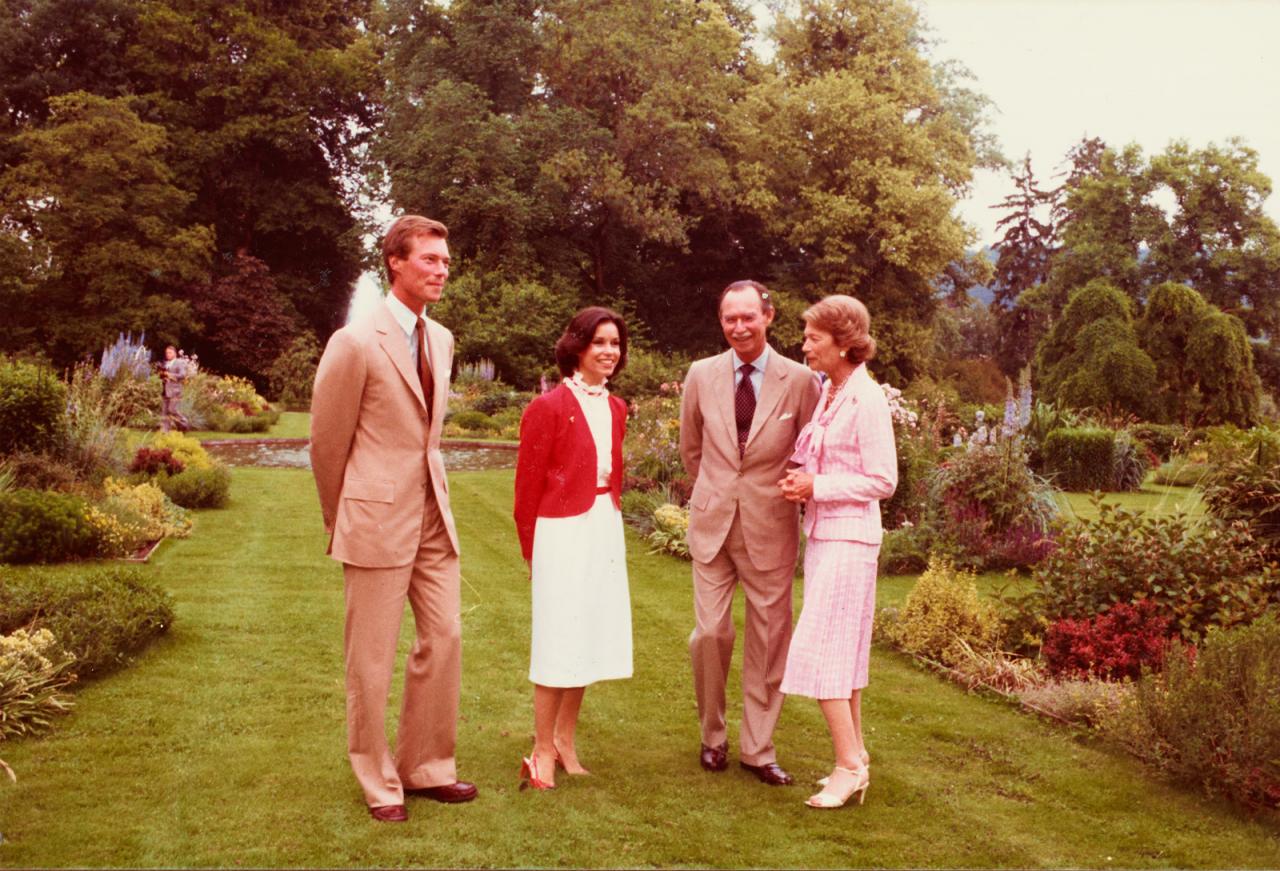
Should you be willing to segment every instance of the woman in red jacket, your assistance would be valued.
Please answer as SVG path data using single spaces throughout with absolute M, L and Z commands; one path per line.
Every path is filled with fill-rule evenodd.
M 589 307 L 575 315 L 554 349 L 563 380 L 561 385 L 532 401 L 522 417 L 515 485 L 515 519 L 524 558 L 530 563 L 532 594 L 532 632 L 530 678 L 534 684 L 535 744 L 531 756 L 522 760 L 522 784 L 541 789 L 553 788 L 557 764 L 571 774 L 587 774 L 577 757 L 574 735 L 586 685 L 598 681 L 632 676 L 631 618 L 620 501 L 623 465 L 621 447 L 625 432 L 626 402 L 609 395 L 605 381 L 622 370 L 626 362 L 627 334 L 622 316 L 604 307 Z

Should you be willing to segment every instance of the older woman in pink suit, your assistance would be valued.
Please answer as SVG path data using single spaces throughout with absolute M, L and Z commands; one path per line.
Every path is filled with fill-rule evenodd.
M 863 742 L 860 703 L 862 689 L 867 685 L 878 554 L 882 537 L 879 501 L 892 496 L 897 484 L 897 461 L 891 415 L 885 395 L 867 372 L 866 361 L 874 355 L 875 343 L 869 334 L 869 312 L 861 302 L 847 295 L 828 296 L 805 311 L 804 352 L 810 367 L 826 375 L 825 391 L 811 420 L 800 433 L 792 460 L 799 466 L 778 483 L 786 499 L 805 503 L 804 599 L 802 612 L 792 639 L 781 692 L 817 698 L 827 722 L 835 750 L 835 768 L 822 782 L 823 789 L 805 802 L 814 808 L 838 808 L 856 794 L 862 803 L 869 783 L 869 759 Z

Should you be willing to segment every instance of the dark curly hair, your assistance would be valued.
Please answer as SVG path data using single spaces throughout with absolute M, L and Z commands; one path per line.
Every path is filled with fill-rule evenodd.
M 621 315 L 610 309 L 598 306 L 591 306 L 580 311 L 570 321 L 555 347 L 555 355 L 557 364 L 563 377 L 570 377 L 578 367 L 581 355 L 589 347 L 600 324 L 607 321 L 613 323 L 618 331 L 620 343 L 619 359 L 613 373 L 614 377 L 620 373 L 626 364 L 628 344 L 626 324 Z

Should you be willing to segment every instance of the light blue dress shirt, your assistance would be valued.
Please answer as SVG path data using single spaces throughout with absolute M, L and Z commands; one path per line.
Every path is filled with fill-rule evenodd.
M 772 348 L 766 344 L 762 353 L 750 364 L 753 368 L 750 377 L 752 389 L 758 401 L 762 386 L 765 371 Z M 735 351 L 731 349 L 731 358 L 733 362 L 735 391 L 743 377 L 739 368 L 744 364 Z

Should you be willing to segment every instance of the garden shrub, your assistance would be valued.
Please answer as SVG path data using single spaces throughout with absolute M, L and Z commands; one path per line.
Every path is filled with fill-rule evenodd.
M 1071 427 L 1054 430 L 1046 435 L 1042 448 L 1044 472 L 1060 490 L 1074 491 L 1111 490 L 1114 485 L 1113 456 L 1115 449 L 1115 431 L 1098 427 Z
M 667 503 L 658 507 L 653 514 L 653 529 L 647 538 L 653 546 L 652 553 L 668 553 L 684 559 L 691 559 L 687 539 L 689 520 L 689 510 L 673 504 Z
M 943 432 L 951 427 L 954 421 L 942 392 L 935 388 L 917 400 L 908 399 L 898 389 L 882 383 L 893 420 L 898 472 L 898 483 L 894 494 L 879 505 L 885 528 L 898 528 L 904 523 L 919 524 L 925 519 L 930 478 L 946 453 Z
M 1125 431 L 1118 431 L 1115 435 L 1111 462 L 1112 472 L 1112 481 L 1109 489 L 1120 492 L 1132 492 L 1140 490 L 1145 479 L 1152 466 L 1151 459 L 1154 455 L 1149 453 L 1146 447 Z
M 1197 462 L 1186 456 L 1174 456 L 1157 468 L 1153 474 L 1153 483 L 1168 486 L 1197 487 L 1207 480 L 1212 468 L 1207 462 Z
M 88 507 L 84 500 L 74 495 L 23 489 L 16 489 L 0 494 L 0 563 L 53 562 L 94 556 L 97 545 L 97 534 L 88 519 Z
M 885 530 L 879 554 L 879 567 L 882 572 L 888 574 L 914 574 L 924 571 L 927 566 L 930 550 L 930 537 L 927 527 L 915 525 Z
M 1133 512 L 1094 499 L 1098 517 L 1073 521 L 1058 535 L 1056 548 L 1035 568 L 1033 575 L 1042 612 L 1051 619 L 1066 617 L 1085 618 L 1105 612 L 1117 604 L 1151 599 L 1160 615 L 1169 618 L 1172 630 L 1193 641 L 1212 626 L 1224 627 L 1251 621 L 1280 600 L 1280 574 L 1268 561 L 1264 551 L 1243 526 L 1227 526 L 1209 519 L 1195 524 L 1183 514 L 1165 515 Z
M 225 506 L 229 498 L 231 478 L 230 472 L 223 464 L 215 464 L 207 468 L 190 467 L 174 475 L 161 474 L 150 479 L 175 504 L 187 509 L 204 508 L 219 508 Z
M 658 352 L 633 344 L 629 347 L 626 367 L 616 379 L 610 379 L 609 388 L 632 402 L 676 392 L 686 376 L 691 360 L 683 354 Z
M 175 432 L 157 434 L 150 440 L 150 450 L 155 451 L 167 451 L 186 468 L 209 469 L 215 465 L 214 460 L 196 438 Z
M 56 451 L 60 447 L 64 432 L 64 413 L 66 406 L 67 388 L 50 369 L 27 362 L 0 357 L 0 455 L 24 451 L 39 453 Z
M 19 628 L 48 629 L 57 640 L 60 647 L 75 658 L 75 670 L 79 678 L 98 677 L 126 664 L 131 656 L 169 628 L 174 618 L 171 596 L 159 588 L 144 581 L 137 569 L 113 567 L 93 570 L 79 575 L 33 572 L 10 572 L 0 575 L 0 633 L 10 633 Z
M 184 396 L 181 409 L 189 418 L 193 428 L 205 428 L 219 432 L 265 432 L 278 420 L 279 414 L 264 398 L 257 394 L 254 384 L 247 379 L 233 376 L 219 376 L 206 371 L 199 371 L 184 382 Z
M 73 372 L 69 383 L 62 440 L 57 454 L 74 468 L 79 479 L 96 483 L 108 475 L 117 474 L 123 470 L 127 451 L 122 429 L 131 416 L 130 410 L 121 407 L 122 397 L 113 389 L 113 382 L 99 376 L 90 364 L 80 364 Z M 133 379 L 125 369 L 118 377 L 120 384 Z M 154 401 L 159 402 L 158 389 Z
M 449 415 L 446 422 L 461 431 L 473 431 L 487 434 L 495 429 L 494 423 L 488 414 L 475 410 L 464 410 Z
M 933 558 L 908 595 L 896 618 L 887 628 L 889 641 L 906 652 L 949 666 L 956 664 L 965 656 L 964 646 L 976 651 L 991 650 L 1000 635 L 999 620 L 993 605 L 978 598 L 975 574 L 958 569 L 946 560 Z
M 153 481 L 133 484 L 108 478 L 104 484 L 106 496 L 103 501 L 89 509 L 90 519 L 99 530 L 100 540 L 109 545 L 100 547 L 99 551 L 102 555 L 127 556 L 143 544 L 167 537 L 183 538 L 189 535 L 193 522 L 185 510 L 171 501 Z
M 168 448 L 154 448 L 144 445 L 138 449 L 128 469 L 132 473 L 140 473 L 148 475 L 154 475 L 162 473 L 175 474 L 183 470 L 186 466 L 181 460 L 174 456 L 172 450 Z
M 1133 436 L 1150 450 L 1161 463 L 1168 461 L 1174 454 L 1176 448 L 1186 434 L 1185 428 L 1176 424 L 1141 423 L 1131 427 L 1130 431 Z
M 50 454 L 22 451 L 5 458 L 6 465 L 12 474 L 14 487 L 35 490 L 71 491 L 76 487 L 78 474 L 76 469 L 68 462 Z
M 205 424 L 211 431 L 229 433 L 265 433 L 279 420 L 279 412 L 269 407 L 261 410 L 247 409 L 241 406 L 219 406 L 206 413 Z
M 634 528 L 642 535 L 647 537 L 654 529 L 654 513 L 661 506 L 669 501 L 660 488 L 644 489 L 624 487 L 621 499 L 621 512 L 626 523 Z
M 679 449 L 680 418 L 680 400 L 678 392 L 669 391 L 663 395 L 634 402 L 633 415 L 629 421 L 624 446 L 628 474 L 635 479 L 643 479 L 654 484 L 666 483 L 685 477 Z
M 0 635 L 0 740 L 41 732 L 50 727 L 54 717 L 69 713 L 72 703 L 70 695 L 63 690 L 76 679 L 70 669 L 74 660 L 58 647 L 54 635 L 47 629 L 39 629 L 32 632 L 19 627 L 7 635 Z
M 1097 677 L 1105 680 L 1136 679 L 1146 669 L 1157 671 L 1161 668 L 1169 642 L 1169 618 L 1160 614 L 1153 600 L 1145 599 L 1133 605 L 1117 603 L 1104 613 L 1081 619 L 1064 618 L 1052 623 L 1046 632 L 1041 654 L 1049 673 L 1055 677 L 1078 678 Z
M 952 454 L 935 472 L 930 483 L 928 522 L 936 535 L 935 545 L 961 566 L 984 569 L 1030 566 L 1041 559 L 1052 545 L 1051 526 L 1059 511 L 1050 486 L 1027 468 L 1025 452 L 1017 439 L 1008 439 L 994 446 L 978 447 Z
M 306 411 L 310 408 L 313 384 L 321 353 L 321 348 L 314 334 L 305 332 L 294 339 L 272 364 L 268 373 L 270 389 L 275 400 L 289 410 Z
M 1102 730 L 1125 745 L 1131 752 L 1181 781 L 1201 785 L 1208 793 L 1226 795 L 1253 807 L 1280 807 L 1280 623 L 1273 612 L 1248 625 L 1209 633 L 1199 649 L 1168 655 L 1163 672 L 1143 677 L 1128 700 L 1102 718 Z
M 1210 513 L 1224 522 L 1239 522 L 1247 526 L 1254 538 L 1264 546 L 1272 560 L 1280 559 L 1280 431 L 1258 427 L 1246 432 L 1216 433 L 1210 440 L 1210 452 L 1215 462 L 1204 483 L 1204 501 Z

